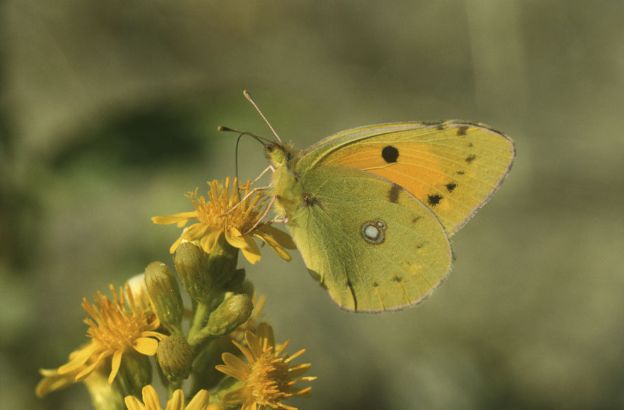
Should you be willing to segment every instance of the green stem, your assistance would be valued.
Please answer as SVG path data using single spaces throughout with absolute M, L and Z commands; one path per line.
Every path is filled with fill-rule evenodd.
M 210 313 L 210 308 L 206 303 L 202 302 L 198 302 L 195 310 L 194 315 L 187 339 L 189 343 L 192 347 L 195 347 L 197 343 L 197 334 L 200 333 L 206 322 Z

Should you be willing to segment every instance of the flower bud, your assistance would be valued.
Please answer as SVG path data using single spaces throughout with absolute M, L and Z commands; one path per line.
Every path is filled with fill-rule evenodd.
M 178 274 L 184 287 L 187 291 L 193 300 L 205 302 L 212 294 L 212 278 L 207 274 L 208 262 L 208 255 L 202 251 L 199 247 L 189 242 L 184 242 L 178 247 L 174 256 L 174 263 Z
M 164 374 L 170 382 L 175 383 L 181 382 L 188 377 L 191 371 L 193 359 L 194 358 L 192 349 L 184 337 L 177 335 L 173 335 L 162 340 L 159 344 L 157 352 L 157 360 Z
M 174 332 L 179 331 L 183 314 L 183 305 L 182 300 L 177 282 L 175 278 L 164 263 L 160 262 L 152 262 L 145 268 L 145 281 L 150 298 L 158 316 L 162 324 Z
M 237 291 L 245 280 L 246 273 L 244 269 L 240 269 L 236 269 L 234 272 L 233 271 L 225 284 L 225 290 L 229 291 L 233 291 L 237 293 L 242 293 Z
M 205 328 L 207 333 L 214 336 L 218 336 L 229 333 L 249 318 L 253 310 L 253 304 L 250 297 L 246 294 L 236 294 L 228 293 L 223 301 L 210 315 Z
M 194 300 L 209 304 L 217 300 L 219 295 L 223 293 L 235 270 L 237 255 L 237 250 L 225 242 L 224 238 L 220 238 L 212 249 L 210 254 L 206 254 L 202 249 L 190 242 L 182 243 L 177 249 L 174 258 L 176 269 L 186 290 Z
M 241 285 L 236 288 L 236 292 L 248 295 L 251 298 L 253 298 L 255 292 L 255 288 L 252 282 L 248 280 L 244 280 L 241 284 Z
M 115 385 L 121 393 L 122 397 L 129 395 L 139 396 L 141 392 L 142 387 L 151 383 L 152 377 L 152 368 L 148 356 L 143 355 L 135 352 L 124 353 L 118 376 L 115 379 Z

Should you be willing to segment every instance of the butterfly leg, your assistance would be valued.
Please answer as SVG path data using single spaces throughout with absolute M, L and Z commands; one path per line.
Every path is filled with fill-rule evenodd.
M 277 223 L 284 223 L 284 224 L 288 223 L 288 217 L 284 216 L 279 216 L 267 221 L 268 224 Z
M 254 184 L 264 176 L 268 171 L 275 172 L 275 169 L 273 165 L 268 165 L 252 182 L 252 184 Z
M 254 230 L 262 221 L 268 214 L 272 208 L 276 198 L 275 196 L 272 196 L 265 210 L 252 227 L 242 234 L 245 235 Z
M 240 205 L 248 198 L 253 195 L 259 192 L 265 191 L 271 188 L 270 186 L 266 186 L 264 187 L 258 187 L 254 188 L 251 190 L 245 195 L 234 205 L 230 208 L 224 213 L 221 215 L 228 215 Z

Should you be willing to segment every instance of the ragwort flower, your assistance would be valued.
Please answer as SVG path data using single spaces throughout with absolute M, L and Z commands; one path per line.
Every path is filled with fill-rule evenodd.
M 257 239 L 270 245 L 280 257 L 288 261 L 291 257 L 285 249 L 294 249 L 295 245 L 289 235 L 265 222 L 259 222 L 267 208 L 269 199 L 261 190 L 251 193 L 249 181 L 239 186 L 235 177 L 230 185 L 230 179 L 226 177 L 224 185 L 215 179 L 209 182 L 208 198 L 198 194 L 198 189 L 187 194 L 195 210 L 164 216 L 152 216 L 152 222 L 158 224 L 175 224 L 179 227 L 185 227 L 181 234 L 179 238 L 170 246 L 170 252 L 174 253 L 179 244 L 183 241 L 191 241 L 196 243 L 208 254 L 223 234 L 230 245 L 241 250 L 245 258 L 253 264 L 260 260 L 260 250 L 255 240 Z M 185 226 L 191 220 L 197 221 L 189 226 Z
M 42 369 L 40 373 L 44 376 L 37 388 L 37 394 L 41 396 L 50 392 L 64 387 L 73 382 L 80 382 L 99 368 L 110 359 L 110 372 L 108 376 L 108 384 L 113 382 L 121 366 L 123 355 L 133 352 L 137 352 L 144 355 L 151 356 L 155 354 L 160 340 L 166 336 L 156 331 L 160 326 L 160 321 L 153 311 L 145 309 L 144 305 L 135 300 L 131 289 L 127 286 L 116 291 L 114 287 L 110 285 L 112 300 L 100 292 L 96 293 L 94 303 L 90 304 L 85 298 L 82 305 L 90 317 L 86 318 L 85 322 L 88 326 L 87 336 L 92 340 L 69 355 L 69 362 L 54 370 Z
M 297 408 L 284 403 L 283 400 L 296 396 L 306 395 L 311 391 L 311 387 L 300 388 L 295 386 L 298 382 L 308 382 L 316 379 L 316 377 L 308 376 L 301 376 L 312 366 L 308 363 L 291 365 L 292 361 L 304 353 L 305 349 L 300 350 L 291 355 L 286 355 L 284 351 L 288 345 L 288 341 L 276 345 L 274 341 L 273 330 L 267 323 L 261 323 L 257 328 L 256 334 L 248 330 L 245 336 L 245 345 L 233 341 L 248 361 L 246 362 L 233 354 L 227 352 L 222 355 L 223 365 L 216 366 L 217 370 L 240 381 L 240 387 L 228 392 L 223 398 L 225 403 L 229 405 L 241 404 L 241 410 L 251 410 L 271 408 L 276 409 L 296 410 Z
M 209 410 L 218 409 L 213 405 L 209 405 L 209 395 L 207 390 L 200 390 L 186 406 L 183 391 L 178 389 L 173 392 L 171 397 L 167 402 L 165 410 Z M 128 410 L 162 410 L 159 397 L 156 391 L 152 385 L 147 385 L 142 390 L 142 402 L 134 396 L 126 396 L 124 400 Z

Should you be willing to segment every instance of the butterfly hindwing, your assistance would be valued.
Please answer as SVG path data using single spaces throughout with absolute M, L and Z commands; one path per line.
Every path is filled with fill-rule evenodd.
M 333 300 L 345 310 L 372 312 L 397 309 L 419 302 L 437 286 L 450 270 L 452 257 L 449 242 L 442 226 L 431 210 L 399 186 L 380 177 L 359 170 L 329 165 L 325 165 L 302 172 L 299 178 L 306 204 L 289 217 L 288 227 L 309 270 L 329 292 Z
M 384 177 L 408 191 L 432 210 L 440 220 L 449 235 L 454 234 L 489 198 L 509 171 L 514 155 L 513 142 L 503 134 L 484 125 L 457 121 L 447 121 L 438 123 L 398 123 L 373 125 L 340 132 L 321 141 L 306 152 L 300 163 L 301 168 L 334 166 L 357 169 Z

